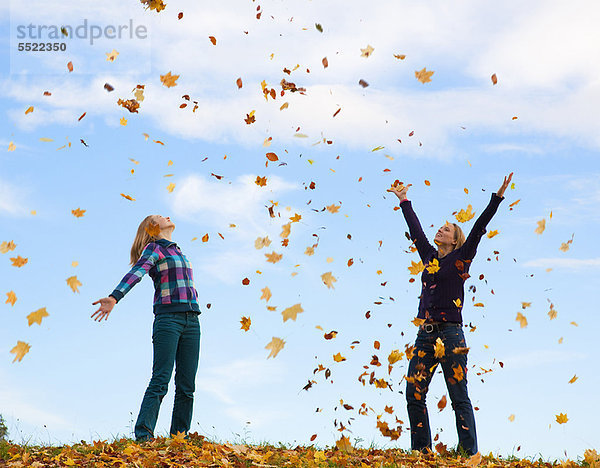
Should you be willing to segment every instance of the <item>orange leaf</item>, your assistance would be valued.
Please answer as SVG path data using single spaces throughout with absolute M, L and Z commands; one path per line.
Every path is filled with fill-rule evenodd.
M 28 325 L 30 326 L 34 323 L 38 323 L 40 325 L 43 318 L 49 316 L 47 312 L 45 307 L 43 307 L 31 313 L 27 316 L 28 321 Z
M 74 68 L 73 69 L 73 65 L 71 61 L 69 61 L 67 65 L 68 71 L 71 72 L 72 72 Z
M 160 80 L 164 86 L 169 87 L 169 88 L 177 85 L 176 81 L 179 77 L 181 75 L 171 75 L 171 74 L 170 70 L 168 73 L 164 75 L 160 75 Z
M 213 36 L 209 36 L 209 39 L 213 45 L 216 45 L 216 41 L 217 42 L 215 37 Z
M 437 405 L 440 411 L 441 411 L 445 408 L 447 404 L 447 400 L 446 395 L 443 395 Z
M 242 79 L 240 78 L 239 77 L 236 81 L 236 83 L 239 89 L 243 88 L 242 87 Z
M 243 331 L 248 331 L 250 327 L 251 323 L 251 319 L 248 317 L 243 316 L 240 321 L 241 325 L 241 329 L 245 330 Z
M 495 73 L 491 76 L 491 78 L 493 85 L 496 85 L 497 83 L 497 77 Z
M 201 237 L 202 242 L 208 242 L 209 238 L 209 236 L 207 232 L 202 238 Z
M 273 161 L 273 162 L 278 160 L 278 158 L 276 154 L 271 152 L 267 153 L 266 152 L 266 156 L 268 160 Z
M 333 358 L 335 362 L 341 362 L 346 360 L 346 358 L 341 355 L 342 354 L 338 352 L 337 354 L 333 355 Z
M 274 264 L 280 261 L 282 257 L 282 254 L 277 254 L 277 253 L 273 251 L 271 254 L 265 254 L 265 255 L 267 258 L 267 262 L 273 263 Z
M 26 353 L 28 353 L 30 348 L 30 345 L 24 342 L 20 341 L 18 341 L 16 346 L 11 349 L 10 353 L 16 354 L 15 355 L 15 357 L 13 361 L 14 362 L 18 360 L 20 362 Z
M 434 74 L 434 71 L 426 71 L 426 68 L 423 68 L 423 69 L 419 71 L 415 71 L 415 76 L 420 82 L 424 84 L 431 81 L 430 77 Z

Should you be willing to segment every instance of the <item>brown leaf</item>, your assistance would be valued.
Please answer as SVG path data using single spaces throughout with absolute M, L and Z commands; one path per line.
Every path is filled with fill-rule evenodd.
M 497 77 L 495 73 L 491 76 L 491 78 L 493 85 L 496 85 L 497 83 Z

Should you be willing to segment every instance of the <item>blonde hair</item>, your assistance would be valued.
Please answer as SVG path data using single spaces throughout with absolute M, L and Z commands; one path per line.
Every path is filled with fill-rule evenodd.
M 464 233 L 458 224 L 452 223 L 454 227 L 454 241 L 457 241 L 456 245 L 453 250 L 455 250 L 459 248 L 465 243 L 466 239 Z
M 147 232 L 147 228 L 153 225 L 158 225 L 153 219 L 154 215 L 149 215 L 141 222 L 138 228 L 133 244 L 131 248 L 130 257 L 130 265 L 132 266 L 136 264 L 139 259 L 144 249 L 147 244 L 158 239 L 158 236 L 151 235 Z

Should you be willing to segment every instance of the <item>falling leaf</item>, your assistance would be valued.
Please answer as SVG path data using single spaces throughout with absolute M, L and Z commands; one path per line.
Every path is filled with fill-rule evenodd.
M 39 140 L 43 142 L 53 142 L 54 140 L 50 138 L 42 137 L 40 137 Z
M 279 352 L 283 349 L 285 342 L 285 341 L 279 338 L 275 337 L 273 337 L 270 343 L 268 343 L 265 347 L 265 349 L 271 349 L 270 353 L 267 357 L 267 359 L 271 357 L 276 357 Z
M 291 230 L 291 222 L 289 223 L 287 223 L 282 226 L 282 232 L 280 233 L 280 237 L 285 239 L 289 237 Z
M 446 395 L 443 395 L 437 405 L 439 410 L 441 411 L 446 407 L 447 403 L 447 399 Z
M 30 345 L 24 342 L 20 341 L 18 341 L 16 346 L 11 349 L 10 352 L 11 353 L 15 354 L 15 359 L 14 357 L 13 363 L 18 360 L 20 362 L 24 356 L 24 355 L 28 353 L 30 349 Z
M 119 121 L 122 126 L 126 126 L 128 121 L 123 116 Z
M 217 42 L 215 37 L 213 36 L 209 36 L 209 38 L 210 42 L 214 45 L 216 45 L 216 41 Z
M 170 70 L 166 75 L 160 75 L 160 80 L 164 86 L 169 87 L 169 88 L 177 85 L 176 81 L 179 77 L 181 75 L 171 75 L 171 74 Z
M 537 234 L 541 234 L 544 232 L 545 228 L 545 219 L 541 219 L 543 220 L 537 221 L 537 223 L 538 225 L 534 232 Z
M 458 367 L 452 367 L 453 371 L 454 375 L 453 374 L 454 379 L 458 382 L 462 381 L 464 377 L 464 373 L 463 369 L 461 365 L 456 366 Z
M 73 68 L 73 64 L 70 60 L 67 64 L 68 71 L 71 72 L 73 71 L 74 67 Z
M 411 260 L 411 266 L 408 267 L 409 272 L 413 275 L 417 275 L 422 272 L 425 268 L 425 267 L 421 260 L 417 263 Z
M 298 312 L 302 314 L 303 310 L 300 303 L 299 303 L 287 308 L 282 311 L 283 321 L 284 322 L 288 320 L 289 319 L 296 320 Z
M 425 319 L 421 319 L 421 318 L 416 317 L 410 322 L 412 323 L 417 327 L 419 327 L 425 323 Z
M 278 160 L 278 156 L 274 153 L 270 152 L 265 154 L 267 155 L 266 156 L 269 161 L 273 161 L 273 162 Z
M 393 54 L 395 58 L 402 60 L 404 60 L 406 57 L 406 55 L 402 54 Z
M 10 292 L 6 293 L 7 297 L 7 301 L 6 299 L 5 303 L 10 303 L 13 307 L 17 299 L 16 294 L 12 291 L 8 291 Z
M 335 362 L 341 362 L 346 360 L 346 358 L 341 355 L 342 354 L 338 352 L 337 354 L 333 355 L 333 358 Z
M 241 325 L 241 329 L 242 329 L 247 332 L 249 330 L 251 323 L 251 319 L 248 317 L 242 316 L 241 320 L 240 321 Z
M 557 312 L 554 308 L 553 304 L 551 302 L 550 309 L 548 312 L 548 315 L 551 321 L 557 317 Z
M 273 263 L 274 264 L 280 261 L 282 257 L 282 254 L 277 254 L 277 253 L 273 251 L 273 252 L 269 254 L 265 254 L 265 255 L 267 258 L 267 262 Z
M 331 213 L 337 213 L 341 207 L 341 205 L 337 206 L 339 205 L 331 204 L 333 205 L 326 206 L 327 211 L 328 211 Z
M 361 57 L 363 57 L 367 58 L 371 55 L 374 50 L 373 46 L 367 45 L 367 47 L 363 49 L 361 47 Z
M 367 82 L 363 79 L 359 79 L 358 85 L 359 84 L 361 87 L 365 88 L 369 86 L 368 82 Z
M 314 255 L 315 251 L 313 246 L 308 246 L 310 247 L 307 247 L 304 253 L 309 256 L 310 256 Z
M 15 151 L 16 147 L 13 141 L 10 141 L 9 144 L 8 148 L 8 152 Z
M 242 284 L 246 286 L 250 284 L 250 282 L 249 277 L 248 279 L 247 277 L 242 280 Z
M 431 81 L 430 77 L 434 74 L 434 71 L 426 71 L 426 70 L 425 66 L 423 69 L 419 71 L 415 71 L 415 76 L 420 82 L 424 84 Z
M 324 338 L 327 340 L 330 340 L 336 337 L 337 335 L 337 331 L 333 331 L 333 329 L 331 332 L 327 333 L 324 334 Z
M 440 270 L 438 258 L 433 258 L 431 262 L 430 261 L 427 267 L 427 271 L 431 274 L 433 274 Z
M 323 29 L 321 24 L 317 23 L 315 23 L 315 28 L 321 33 L 323 33 Z
M 556 422 L 560 424 L 563 424 L 567 422 L 568 421 L 567 414 L 559 413 L 560 414 L 556 415 Z
M 271 243 L 271 240 L 270 240 L 267 235 L 266 237 L 258 237 L 255 241 L 255 247 L 256 249 L 260 249 L 264 247 L 268 247 Z
M 350 453 L 351 453 L 355 450 L 352 446 L 348 437 L 342 436 L 341 439 L 336 441 L 336 446 L 341 452 Z
M 12 240 L 8 242 L 4 241 L 0 244 L 0 252 L 4 254 L 6 252 L 15 250 L 16 246 L 16 245 Z
M 10 259 L 12 263 L 12 266 L 18 267 L 22 267 L 24 265 L 28 262 L 28 258 L 24 258 L 19 255 L 16 257 L 11 257 Z
M 72 214 L 76 217 L 83 217 L 86 210 L 81 210 L 79 207 L 78 209 L 72 210 Z
M 131 113 L 138 113 L 138 109 L 140 105 L 135 99 L 131 99 L 127 100 L 118 99 L 117 104 L 122 107 L 126 109 Z
M 499 231 L 497 230 L 492 230 L 488 232 L 487 235 L 488 238 L 492 238 L 498 235 Z
M 126 195 L 122 193 L 120 195 L 125 198 L 132 201 L 135 201 L 135 199 L 128 195 Z
M 575 374 L 568 382 L 570 384 L 574 383 L 578 378 Z
M 297 213 L 296 212 L 294 216 L 289 218 L 291 221 L 292 222 L 299 222 L 302 218 L 302 216 Z
M 34 323 L 38 323 L 40 325 L 43 318 L 49 316 L 47 312 L 45 307 L 43 307 L 31 313 L 27 316 L 28 321 L 28 325 L 30 326 Z
M 322 60 L 323 67 L 326 68 L 328 67 L 328 62 L 327 57 L 324 57 Z
M 35 107 L 31 106 L 30 107 L 26 109 L 25 114 L 26 115 L 32 112 L 33 112 L 34 108 Z
M 268 302 L 272 296 L 272 294 L 269 288 L 268 287 L 264 287 L 266 288 L 261 289 L 262 294 L 260 298 L 260 300 L 265 299 L 267 303 Z
M 497 77 L 495 73 L 491 76 L 491 78 L 493 85 L 496 85 L 497 83 Z
M 334 287 L 333 282 L 337 282 L 337 280 L 332 274 L 332 272 L 327 272 L 323 274 L 322 273 L 321 278 L 323 282 L 328 288 L 329 289 L 334 289 Z
M 474 217 L 475 213 L 473 212 L 472 211 L 472 206 L 473 205 L 469 204 L 466 211 L 462 208 L 455 216 L 455 217 L 458 221 L 462 223 L 466 222 L 470 220 Z
M 76 276 L 72 276 L 68 278 L 67 277 L 66 281 L 69 287 L 75 292 L 79 293 L 79 291 L 78 287 L 83 285 L 80 283 Z
M 104 54 L 107 56 L 106 60 L 109 61 L 113 62 L 117 57 L 119 55 L 119 51 L 118 53 L 113 47 L 113 50 L 110 52 Z
M 523 328 L 527 327 L 528 323 L 526 317 L 519 312 L 518 312 L 515 320 L 519 322 L 520 323 L 520 327 Z
M 201 238 L 202 242 L 208 242 L 209 238 L 209 234 L 207 233 Z
M 388 356 L 388 361 L 389 365 L 392 365 L 401 360 L 402 360 L 404 353 L 396 349 L 397 350 L 392 350 L 392 351 Z
M 513 414 L 511 414 L 508 418 L 510 422 L 513 422 L 515 419 L 515 415 Z
M 272 137 L 269 137 L 265 139 L 263 143 L 263 147 L 267 147 L 270 146 L 272 141 Z
M 434 357 L 436 358 L 440 358 L 444 357 L 445 353 L 445 347 L 443 341 L 438 337 L 434 345 Z

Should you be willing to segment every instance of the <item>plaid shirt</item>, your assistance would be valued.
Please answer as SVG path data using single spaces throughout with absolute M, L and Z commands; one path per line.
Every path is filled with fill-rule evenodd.
M 148 243 L 145 247 L 138 261 L 124 277 L 110 295 L 118 301 L 138 283 L 147 272 L 153 280 L 155 289 L 153 305 L 154 314 L 170 312 L 194 311 L 200 313 L 199 306 L 197 300 L 198 295 L 193 283 L 192 266 L 175 242 L 164 239 L 158 239 L 157 241 Z
M 496 193 L 492 193 L 490 201 L 488 205 L 475 222 L 463 245 L 440 259 L 437 249 L 429 243 L 409 200 L 402 201 L 400 205 L 409 228 L 411 239 L 413 239 L 422 262 L 426 267 L 421 275 L 422 291 L 420 298 L 418 317 L 424 319 L 428 322 L 435 321 L 444 321 L 462 323 L 462 308 L 464 304 L 464 283 L 470 276 L 468 272 L 472 261 L 476 254 L 477 248 L 482 236 L 486 233 L 486 227 L 497 210 L 504 197 L 499 197 Z M 439 270 L 432 274 L 426 268 L 435 258 L 439 263 Z

